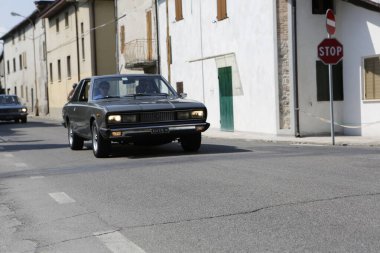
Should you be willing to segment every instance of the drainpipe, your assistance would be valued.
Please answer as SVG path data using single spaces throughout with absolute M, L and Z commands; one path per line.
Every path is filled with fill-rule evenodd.
M 154 0 L 155 7 L 155 11 L 156 29 L 156 49 L 157 53 L 156 70 L 157 74 L 161 74 L 161 70 L 160 66 L 161 62 L 160 60 L 161 56 L 160 55 L 159 38 L 159 25 L 158 8 L 158 0 Z
M 167 44 L 167 56 L 168 74 L 168 78 L 169 84 L 171 81 L 171 68 L 170 70 L 171 60 L 172 60 L 171 57 L 172 54 L 171 49 L 171 43 L 170 36 L 169 31 L 170 33 L 169 26 L 169 8 L 168 6 L 169 2 L 170 1 L 166 0 L 166 30 L 167 36 L 166 40 Z
M 119 61 L 119 33 L 118 35 L 119 20 L 118 11 L 117 0 L 114 1 L 115 13 L 116 20 L 115 25 L 115 32 L 116 36 L 115 41 L 115 46 L 116 50 L 115 50 L 116 66 L 116 73 L 120 74 L 121 70 L 121 67 L 119 67 L 120 62 Z
M 298 63 L 297 56 L 298 58 L 297 52 L 298 48 L 297 47 L 297 20 L 296 13 L 297 15 L 296 8 L 296 0 L 292 0 L 292 38 L 293 56 L 293 72 L 294 94 L 294 101 L 295 133 L 295 137 L 301 137 L 300 132 L 299 110 L 299 96 L 298 77 Z
M 200 31 L 200 45 L 201 61 L 201 66 L 202 84 L 203 102 L 204 104 L 205 102 L 205 90 L 204 73 L 204 62 L 203 41 L 203 34 L 202 17 L 202 1 L 199 1 L 199 8 L 200 13 L 199 16 L 199 21 L 200 27 L 199 25 Z
M 93 61 L 92 59 L 93 64 L 92 67 L 93 75 L 97 75 L 98 74 L 97 63 L 97 53 L 96 34 L 96 29 L 93 29 L 91 32 L 92 46 L 92 55 Z M 95 28 L 96 27 L 95 18 L 95 2 L 96 1 L 92 0 L 90 10 L 90 20 L 91 28 Z
M 75 11 L 75 15 L 76 33 L 76 37 L 77 55 L 77 71 L 78 71 L 77 75 L 78 83 L 81 79 L 80 70 L 80 57 L 79 44 L 79 40 L 78 23 L 78 7 L 76 3 L 73 3 L 73 4 Z M 81 49 L 84 50 L 84 48 Z

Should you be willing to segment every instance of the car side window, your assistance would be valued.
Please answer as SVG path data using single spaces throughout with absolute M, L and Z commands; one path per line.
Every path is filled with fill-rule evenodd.
M 85 80 L 83 83 L 81 90 L 80 97 L 79 101 L 83 102 L 87 102 L 88 100 L 89 89 L 90 85 L 89 86 L 90 80 Z

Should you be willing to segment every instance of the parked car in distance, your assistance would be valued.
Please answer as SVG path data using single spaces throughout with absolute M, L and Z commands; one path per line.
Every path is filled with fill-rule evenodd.
M 27 123 L 27 107 L 21 104 L 21 101 L 18 96 L 14 95 L 10 95 L 0 94 L 0 120 L 7 121 L 9 121 L 14 120 L 16 123 L 20 121 L 23 123 Z
M 184 151 L 197 151 L 201 145 L 201 133 L 207 130 L 211 124 L 206 122 L 207 110 L 203 103 L 188 99 L 183 95 L 179 95 L 162 76 L 158 75 L 118 75 L 96 76 L 81 80 L 69 102 L 64 105 L 62 112 L 64 125 L 67 129 L 69 146 L 73 150 L 83 149 L 84 141 L 91 140 L 93 152 L 96 158 L 109 156 L 112 143 L 143 145 L 157 145 L 169 143 L 175 141 L 179 141 Z

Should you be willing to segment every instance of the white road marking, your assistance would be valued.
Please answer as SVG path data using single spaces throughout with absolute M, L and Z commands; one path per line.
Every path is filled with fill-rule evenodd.
M 4 157 L 7 157 L 10 158 L 15 156 L 11 153 L 4 153 Z
M 49 193 L 49 194 L 54 200 L 60 204 L 64 204 L 73 203 L 75 202 L 75 200 L 68 196 L 66 193 L 62 192 L 58 192 L 54 193 Z
M 145 251 L 137 245 L 128 239 L 119 232 L 117 231 L 106 231 L 104 232 L 98 232 L 94 233 L 94 237 L 95 235 L 111 252 L 116 253 L 145 253 Z
M 296 146 L 311 146 L 322 147 L 327 145 L 319 144 L 314 144 L 300 143 L 293 143 L 289 145 Z
M 14 165 L 17 167 L 28 167 L 26 163 L 15 163 Z
M 42 179 L 46 177 L 43 176 L 32 176 L 29 178 L 33 180 L 38 179 Z

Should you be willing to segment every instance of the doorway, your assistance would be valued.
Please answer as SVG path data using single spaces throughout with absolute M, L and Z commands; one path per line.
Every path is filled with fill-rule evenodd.
M 233 100 L 232 77 L 232 66 L 226 67 L 218 68 L 219 90 L 220 113 L 220 118 L 221 130 L 226 131 L 234 131 L 234 125 L 233 104 Z

